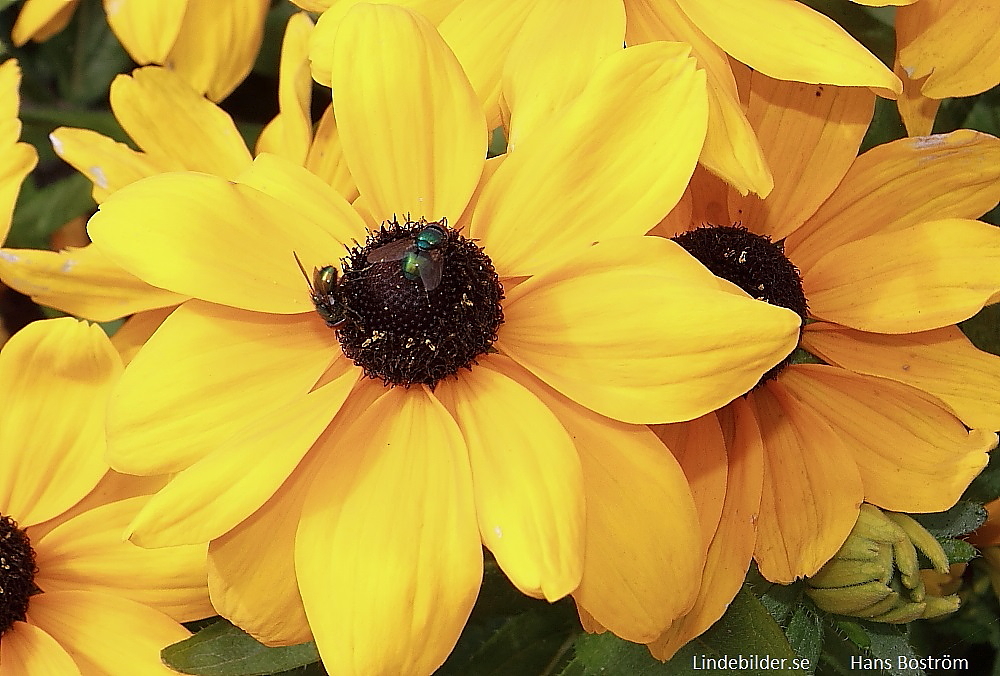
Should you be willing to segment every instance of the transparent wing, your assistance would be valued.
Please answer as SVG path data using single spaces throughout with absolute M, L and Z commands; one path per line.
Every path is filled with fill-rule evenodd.
M 418 270 L 421 280 L 426 291 L 431 291 L 438 287 L 442 280 L 443 266 L 443 253 L 439 250 L 433 250 L 426 253 L 426 257 L 421 259 Z
M 412 238 L 405 238 L 384 245 L 370 252 L 367 256 L 367 263 L 376 263 L 400 260 L 405 256 L 407 252 L 413 250 L 414 242 Z

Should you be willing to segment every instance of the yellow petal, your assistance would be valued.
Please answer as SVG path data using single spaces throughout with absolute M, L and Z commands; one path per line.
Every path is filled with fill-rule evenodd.
M 0 64 L 0 245 L 5 240 L 10 227 L 14 206 L 24 178 L 37 165 L 37 153 L 31 144 L 17 142 L 21 132 L 21 124 L 18 118 L 20 99 L 18 91 L 21 79 L 21 73 L 18 63 L 14 58 Z
M 337 94 L 335 109 L 342 145 L 351 171 L 377 222 L 396 216 L 436 220 L 446 216 L 453 221 L 461 215 L 479 179 L 485 159 L 488 137 L 481 106 L 456 58 L 426 18 L 391 5 L 362 5 L 351 11 L 344 19 L 334 47 L 333 87 Z
M 114 264 L 94 246 L 87 246 L 79 249 L 70 248 L 62 252 L 26 249 L 0 249 L 0 278 L 9 286 L 31 297 L 40 304 L 58 309 L 76 316 L 100 322 L 113 320 L 146 310 L 176 305 L 186 300 L 185 296 L 151 286 Z
M 604 61 L 582 93 L 559 116 L 551 117 L 511 153 L 484 189 L 470 227 L 471 236 L 482 239 L 500 275 L 535 274 L 541 266 L 557 262 L 602 238 L 646 233 L 677 203 L 691 175 L 704 139 L 707 116 L 704 75 L 696 71 L 685 45 L 656 43 L 620 50 Z M 648 110 L 672 110 L 672 115 L 647 115 Z
M 482 558 L 467 452 L 459 428 L 444 407 L 423 388 L 390 390 L 339 432 L 336 449 L 316 473 L 307 495 L 295 541 L 296 572 L 305 607 L 325 667 L 335 674 L 432 673 L 452 650 L 473 606 L 481 580 Z
M 72 17 L 80 0 L 26 0 L 22 7 L 12 31 L 11 40 L 18 47 L 22 46 L 30 39 L 41 42 L 64 29 Z
M 122 539 L 122 533 L 129 522 L 148 497 L 141 496 L 118 501 L 89 510 L 63 523 L 38 540 L 35 546 L 39 570 L 35 582 L 46 592 L 78 590 L 105 593 L 130 599 L 156 609 L 181 622 L 196 620 L 216 614 L 208 598 L 206 563 L 207 545 L 182 546 L 155 550 L 141 548 Z
M 902 139 L 873 148 L 859 157 L 831 196 L 802 227 L 786 240 L 786 253 L 805 274 L 820 257 L 841 244 L 879 233 L 895 232 L 931 219 L 980 217 L 1000 201 L 1000 139 L 970 130 L 959 130 L 948 134 Z
M 920 81 L 910 79 L 903 68 L 899 63 L 897 53 L 897 60 L 894 67 L 894 71 L 903 84 L 903 92 L 897 100 L 897 105 L 900 116 L 906 128 L 908 136 L 923 136 L 930 135 L 932 131 L 934 120 L 941 103 L 941 99 L 934 99 L 924 96 L 920 90 Z
M 585 504 L 580 461 L 572 439 L 556 417 L 532 391 L 538 385 L 501 356 L 484 359 L 469 373 L 461 373 L 458 379 L 443 381 L 437 392 L 452 413 L 463 434 L 468 449 L 480 535 L 485 546 L 491 550 L 502 570 L 523 593 L 555 601 L 573 591 L 579 584 L 583 569 Z M 505 411 L 505 423 L 498 424 L 494 411 Z
M 872 87 L 886 90 L 883 96 L 901 93 L 901 84 L 887 67 L 831 19 L 794 0 L 674 0 L 702 31 L 734 58 L 773 78 L 811 83 Z
M 5 469 L 0 475 L 0 512 L 12 516 L 24 527 L 49 519 L 66 510 L 88 493 L 106 472 L 104 428 L 108 397 L 122 370 L 121 361 L 101 328 L 69 317 L 31 323 L 8 340 L 0 356 L 0 389 L 5 395 L 5 404 L 0 410 L 0 464 Z
M 557 1 L 535 2 L 535 7 L 511 46 L 503 72 L 503 97 L 511 112 L 510 121 L 507 126 L 508 152 L 544 120 L 566 105 L 583 90 L 591 74 L 605 57 L 622 49 L 625 30 L 625 10 L 621 2 L 605 1 L 576 5 Z M 487 15 L 492 23 L 499 23 L 494 15 Z M 538 50 L 538 44 L 546 44 L 545 50 Z M 463 8 L 478 4 L 466 2 Z M 450 16 L 442 28 L 452 20 Z
M 803 364 L 781 375 L 782 383 L 792 395 L 822 417 L 848 446 L 859 468 L 864 485 L 865 500 L 886 509 L 907 512 L 936 512 L 946 510 L 956 502 L 970 482 L 988 462 L 988 453 L 998 442 L 993 432 L 970 431 L 940 403 L 920 391 L 903 384 L 817 364 Z
M 938 328 L 967 319 L 980 310 L 1000 288 L 1000 229 L 982 222 L 962 219 L 948 219 L 928 222 L 895 232 L 873 236 L 838 247 L 823 257 L 804 275 L 803 286 L 813 316 L 854 328 L 881 333 L 907 333 Z
M 757 197 L 741 198 L 731 195 L 729 210 L 733 222 L 741 222 L 754 232 L 770 236 L 775 241 L 783 239 L 801 225 L 835 189 L 856 158 L 858 148 L 871 120 L 875 97 L 868 89 L 805 84 L 775 80 L 754 71 L 750 80 L 748 116 L 756 132 L 774 176 L 775 186 L 765 201 Z
M 129 364 L 138 351 L 176 307 L 168 307 L 138 313 L 129 317 L 112 337 L 112 343 L 121 356 L 125 365 Z
M 163 172 L 182 168 L 169 158 L 163 157 L 155 159 L 145 153 L 134 150 L 127 145 L 116 141 L 91 130 L 61 127 L 50 133 L 50 140 L 56 153 L 92 182 L 94 200 L 100 204 L 116 191 L 142 178 Z
M 614 419 L 640 423 L 673 422 L 692 419 L 717 408 L 750 389 L 763 373 L 786 356 L 797 344 L 799 317 L 790 311 L 728 292 L 705 281 L 703 268 L 691 273 L 691 257 L 673 242 L 659 238 L 622 238 L 596 244 L 545 273 L 530 279 L 509 292 L 497 347 L 557 390 L 582 405 Z M 659 265 L 648 262 L 649 253 L 658 253 Z
M 169 483 L 146 503 L 129 525 L 126 536 L 141 547 L 159 547 L 207 542 L 220 536 L 245 519 L 269 499 L 296 467 L 338 411 L 361 373 L 360 369 L 350 368 L 336 380 L 265 415 L 261 415 L 219 447 L 173 477 Z
M 319 177 L 332 187 L 349 202 L 353 202 L 358 196 L 357 187 L 347 165 L 335 120 L 333 105 L 327 107 L 316 127 L 315 134 L 304 165 L 309 171 Z
M 160 651 L 166 646 L 189 637 L 190 633 L 184 627 L 158 611 L 131 600 L 108 594 L 85 591 L 59 591 L 33 596 L 29 612 L 29 621 L 45 630 L 71 653 L 85 674 L 106 674 L 110 676 L 177 676 L 160 659 Z
M 251 156 L 232 118 L 223 110 L 206 99 L 175 71 L 155 66 L 133 70 L 132 75 L 118 75 L 111 86 L 110 100 L 117 119 L 132 139 L 159 164 L 169 166 L 173 169 L 186 169 L 211 173 L 231 179 L 249 165 Z
M 108 23 L 115 35 L 136 62 L 140 64 L 157 63 L 164 63 L 180 31 L 189 0 L 169 0 L 157 2 L 117 2 L 113 0 L 103 0 Z
M 837 552 L 855 524 L 864 493 L 861 477 L 850 450 L 824 419 L 797 399 L 780 381 L 785 373 L 798 367 L 786 367 L 778 379 L 751 393 L 749 399 L 758 422 L 764 446 L 764 479 L 758 523 L 758 537 L 754 552 L 761 574 L 773 582 L 786 585 L 799 577 L 812 575 Z
M 3 641 L 0 645 L 0 660 L 4 674 L 30 674 L 34 676 L 80 676 L 80 671 L 73 659 L 59 643 L 42 629 L 25 622 L 15 621 L 12 627 L 3 637 Z
M 333 335 L 317 315 L 267 316 L 191 301 L 177 308 L 134 358 L 122 378 L 111 403 L 108 426 L 111 465 L 134 474 L 156 474 L 179 471 L 199 460 L 242 428 L 294 398 L 305 394 L 340 352 Z
M 995 386 L 1000 380 L 1000 357 L 976 349 L 957 327 L 949 326 L 936 330 L 898 335 L 867 333 L 823 323 L 814 323 L 807 326 L 802 337 L 802 347 L 829 363 L 860 373 L 887 378 L 921 389 L 944 401 L 968 427 L 993 430 L 1000 429 L 1000 390 Z
M 287 24 L 282 44 L 279 68 L 278 96 L 279 114 L 265 126 L 257 140 L 255 154 L 266 152 L 280 155 L 293 163 L 304 164 L 312 137 L 311 104 L 312 81 L 308 63 L 308 39 L 313 26 L 312 20 L 304 12 L 292 15 Z

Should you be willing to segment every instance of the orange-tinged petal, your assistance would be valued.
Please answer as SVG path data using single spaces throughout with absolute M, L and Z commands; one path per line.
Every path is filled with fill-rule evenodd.
M 704 270 L 691 272 L 690 257 L 678 245 L 661 238 L 622 238 L 600 243 L 510 290 L 497 347 L 557 390 L 582 405 L 614 419 L 639 423 L 674 422 L 692 419 L 717 408 L 750 389 L 762 374 L 787 355 L 796 345 L 801 320 L 791 311 L 738 295 L 705 281 Z M 660 252 L 658 264 L 648 262 L 649 252 Z
M 889 510 L 909 512 L 938 512 L 950 508 L 988 461 L 988 453 L 998 442 L 994 432 L 970 431 L 940 403 L 919 390 L 897 382 L 854 373 L 826 365 L 803 364 L 782 374 L 782 383 L 791 395 L 822 417 L 848 446 L 860 471 L 867 501 Z
M 92 195 L 99 204 L 103 202 L 112 194 L 123 187 L 148 176 L 181 168 L 170 157 L 153 158 L 145 153 L 134 150 L 128 146 L 91 130 L 61 127 L 50 133 L 50 140 L 56 153 L 93 183 Z
M 535 7 L 511 46 L 503 71 L 503 97 L 510 110 L 510 122 L 506 126 L 509 152 L 540 123 L 567 104 L 583 90 L 591 74 L 605 57 L 622 49 L 625 31 L 625 10 L 621 2 L 605 0 L 577 5 L 554 0 L 534 3 Z M 488 15 L 491 22 L 497 22 L 495 16 Z M 540 43 L 547 46 L 539 51 Z
M 731 222 L 741 222 L 754 232 L 770 236 L 773 241 L 782 240 L 803 223 L 835 189 L 853 162 L 872 116 L 875 98 L 867 88 L 833 87 L 775 80 L 754 71 L 750 80 L 748 115 L 774 175 L 775 186 L 765 201 L 757 197 L 741 198 L 732 194 L 729 203 Z
M 480 535 L 504 572 L 523 593 L 555 602 L 578 587 L 583 570 L 585 505 L 580 461 L 571 437 L 550 410 L 532 391 L 532 379 L 501 357 L 489 357 L 455 380 L 442 381 L 436 393 L 456 418 L 468 448 Z M 504 410 L 505 422 L 498 425 L 495 411 Z
M 1000 197 L 1000 139 L 970 130 L 958 130 L 948 134 L 902 139 L 875 147 L 859 157 L 831 196 L 804 225 L 786 240 L 786 253 L 804 273 L 822 256 L 837 246 L 875 234 L 895 232 L 931 219 L 958 218 L 978 218 L 995 206 Z
M 734 58 L 773 78 L 811 83 L 874 87 L 884 91 L 883 95 L 899 94 L 902 85 L 887 67 L 831 19 L 794 0 L 674 0 L 702 31 Z
M 267 414 L 260 416 L 217 449 L 174 476 L 169 483 L 146 503 L 128 526 L 127 536 L 141 547 L 157 547 L 204 542 L 217 538 L 248 517 L 269 499 L 295 468 L 338 411 L 361 373 L 360 369 L 346 368 L 345 372 L 332 382 Z
M 25 622 L 15 621 L 10 630 L 4 634 L 0 649 L 0 676 L 20 676 L 28 674 L 32 676 L 80 676 L 80 671 L 73 659 L 59 643 L 42 629 Z
M 35 547 L 39 572 L 34 580 L 44 592 L 79 590 L 104 593 L 124 597 L 157 609 L 180 622 L 196 620 L 216 614 L 208 598 L 206 563 L 207 545 L 182 546 L 156 550 L 141 548 L 131 543 L 122 541 L 122 531 L 149 496 L 139 496 L 115 502 L 89 510 L 61 524 L 39 539 Z
M 897 100 L 898 111 L 909 136 L 925 136 L 931 134 L 935 118 L 941 103 L 941 99 L 934 99 L 924 96 L 920 90 L 920 82 L 909 78 L 903 68 L 899 63 L 898 56 L 893 70 L 903 83 L 903 92 Z
M 1000 357 L 978 350 L 957 327 L 951 326 L 929 331 L 896 335 L 869 333 L 817 322 L 807 326 L 802 337 L 802 346 L 828 363 L 860 373 L 887 378 L 921 389 L 944 401 L 968 427 L 992 430 L 1000 429 L 1000 390 L 995 386 L 1000 380 Z
M 83 673 L 113 676 L 177 676 L 160 659 L 160 651 L 166 646 L 189 637 L 190 633 L 181 625 L 158 611 L 128 599 L 108 594 L 85 591 L 58 591 L 33 596 L 28 613 L 29 622 L 37 625 L 54 638 L 71 654 Z
M 232 179 L 250 163 L 251 156 L 232 118 L 220 108 L 206 99 L 175 71 L 157 66 L 135 69 L 131 75 L 119 75 L 111 85 L 110 100 L 116 117 L 130 137 L 159 164 L 166 165 L 173 169 L 186 169 L 206 172 Z
M 268 152 L 280 155 L 292 162 L 302 164 L 306 159 L 312 135 L 312 126 L 310 106 L 311 100 L 312 82 L 308 61 L 308 39 L 314 24 L 306 13 L 297 13 L 288 20 L 282 44 L 279 68 L 278 97 L 279 113 L 262 131 L 257 141 L 255 150 L 256 154 Z
M 689 612 L 672 624 L 668 630 L 648 647 L 657 659 L 667 660 L 683 645 L 703 632 L 722 616 L 742 585 L 753 554 L 763 481 L 763 445 L 754 415 L 745 399 L 733 400 L 728 408 L 720 412 L 728 430 L 727 457 L 729 468 L 722 516 L 709 548 L 697 600 Z
M 120 190 L 93 216 L 87 229 L 96 246 L 112 261 L 148 283 L 179 293 L 237 308 L 261 312 L 294 313 L 314 310 L 307 286 L 292 254 L 298 250 L 328 261 L 341 257 L 344 246 L 330 231 L 352 227 L 352 223 L 342 223 L 348 212 L 330 213 L 325 221 L 316 222 L 306 216 L 317 212 L 311 201 L 285 203 L 252 187 L 205 174 L 173 173 L 150 177 Z
M 704 75 L 696 70 L 684 44 L 652 43 L 621 50 L 605 59 L 581 94 L 557 116 L 551 116 L 511 153 L 483 190 L 470 227 L 471 236 L 481 239 L 500 275 L 527 275 L 577 252 L 597 240 L 626 235 L 641 235 L 651 229 L 678 201 L 692 173 L 704 138 L 707 115 Z M 649 115 L 648 110 L 671 110 L 672 115 Z
M 109 321 L 147 310 L 175 305 L 185 301 L 188 297 L 149 285 L 110 261 L 97 247 L 90 245 L 79 249 L 71 247 L 62 252 L 28 249 L 0 249 L 0 278 L 9 286 L 31 297 L 40 304 L 58 309 L 73 315 L 100 322 Z
M 754 552 L 761 574 L 773 582 L 786 585 L 799 577 L 812 575 L 837 552 L 855 524 L 864 494 L 862 480 L 851 452 L 843 441 L 820 415 L 794 397 L 780 382 L 785 373 L 798 367 L 790 365 L 777 380 L 769 382 L 749 395 L 764 445 L 764 481 L 762 489 L 757 541 Z
M 803 287 L 813 316 L 854 328 L 881 333 L 908 333 L 938 328 L 967 319 L 980 310 L 1000 289 L 1000 229 L 982 222 L 962 219 L 947 219 L 923 223 L 900 231 L 873 236 L 838 247 L 821 258 L 803 277 Z
M 9 339 L 0 355 L 0 390 L 6 398 L 0 416 L 0 512 L 13 516 L 23 528 L 49 519 L 68 509 L 92 489 L 108 469 L 105 459 L 104 423 L 108 397 L 122 370 L 121 360 L 100 327 L 70 318 L 33 322 Z
M 80 0 L 26 0 L 19 13 L 15 24 L 12 30 L 11 39 L 15 46 L 21 47 L 30 39 L 41 42 L 64 29 L 70 20 Z
M 467 452 L 460 430 L 448 412 L 425 388 L 390 390 L 339 432 L 335 449 L 315 475 L 307 495 L 295 541 L 296 572 L 309 621 L 326 668 L 335 674 L 366 674 L 432 673 L 449 655 L 472 609 L 482 577 L 482 557 Z
M 115 35 L 136 62 L 140 64 L 155 63 L 164 63 L 180 31 L 189 0 L 168 0 L 157 2 L 134 2 L 110 0 L 103 0 L 108 23 Z
M 488 134 L 481 106 L 458 61 L 431 24 L 418 14 L 390 5 L 362 5 L 350 11 L 343 21 L 334 46 L 332 82 L 336 97 L 335 108 L 341 141 L 351 172 L 376 221 L 405 216 L 435 220 L 445 217 L 455 220 L 461 215 L 479 179 L 486 153 Z
M 322 179 L 350 202 L 354 201 L 359 194 L 343 154 L 343 150 L 335 120 L 333 105 L 327 107 L 316 127 L 315 134 L 304 165 L 309 171 Z
M 110 461 L 115 468 L 135 474 L 156 474 L 180 471 L 197 461 L 248 424 L 309 391 L 328 365 L 341 354 L 332 333 L 317 315 L 262 315 L 191 301 L 176 309 L 129 364 L 113 397 L 109 414 Z

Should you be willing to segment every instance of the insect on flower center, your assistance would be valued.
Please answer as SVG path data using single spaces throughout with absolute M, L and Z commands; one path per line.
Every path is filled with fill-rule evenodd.
M 421 219 L 400 224 L 396 219 L 384 222 L 378 231 L 372 232 L 363 245 L 353 246 L 343 260 L 339 275 L 332 265 L 315 271 L 311 295 L 318 312 L 331 328 L 335 328 L 344 353 L 370 377 L 381 379 L 386 386 L 424 384 L 434 387 L 439 381 L 475 364 L 477 358 L 491 349 L 503 320 L 502 306 L 503 290 L 491 261 L 481 247 L 448 226 L 446 220 L 431 222 Z
M 34 583 L 34 577 L 37 572 L 35 561 L 35 554 L 26 531 L 19 528 L 17 523 L 9 516 L 0 515 L 0 637 L 10 630 L 16 621 L 25 621 L 30 596 L 40 591 Z
M 672 238 L 714 274 L 735 284 L 754 298 L 794 311 L 806 322 L 808 307 L 799 270 L 784 254 L 784 248 L 782 242 L 772 242 L 768 237 L 753 233 L 741 226 L 726 226 L 706 225 Z M 761 383 L 774 378 L 792 359 L 792 354 L 763 375 Z

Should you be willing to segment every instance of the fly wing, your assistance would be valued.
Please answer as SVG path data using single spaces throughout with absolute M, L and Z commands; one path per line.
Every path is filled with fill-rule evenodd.
M 378 263 L 399 260 L 403 258 L 407 252 L 413 249 L 414 243 L 412 238 L 404 238 L 404 239 L 391 242 L 372 251 L 367 256 L 367 263 Z
M 426 258 L 421 259 L 418 269 L 419 274 L 426 292 L 432 291 L 440 285 L 442 279 L 443 267 L 443 252 L 439 250 L 432 250 L 426 253 Z

